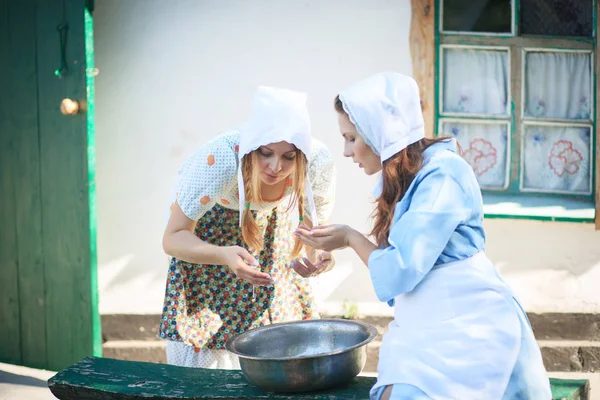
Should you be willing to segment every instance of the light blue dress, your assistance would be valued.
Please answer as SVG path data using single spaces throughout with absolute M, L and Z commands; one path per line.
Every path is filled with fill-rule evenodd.
M 378 381 L 371 392 L 371 398 L 378 399 L 386 385 L 393 385 L 392 399 L 475 399 L 497 400 L 519 399 L 538 400 L 551 399 L 550 384 L 528 318 L 509 288 L 484 254 L 485 238 L 481 192 L 472 169 L 456 152 L 456 143 L 454 139 L 430 146 L 424 153 L 424 163 L 404 197 L 396 206 L 387 248 L 378 249 L 371 254 L 368 265 L 375 291 L 379 299 L 395 307 L 395 317 L 383 339 L 378 368 Z

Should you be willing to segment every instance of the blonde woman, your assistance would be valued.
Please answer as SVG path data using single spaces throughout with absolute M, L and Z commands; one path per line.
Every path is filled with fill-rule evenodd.
M 163 249 L 171 257 L 159 336 L 167 341 L 167 363 L 181 366 L 228 369 L 239 369 L 239 361 L 225 350 L 225 342 L 233 336 L 252 328 L 273 323 L 318 317 L 307 277 L 329 270 L 334 264 L 330 252 L 305 250 L 293 233 L 299 225 L 313 226 L 328 220 L 334 200 L 335 169 L 329 150 L 311 136 L 305 94 L 279 88 L 261 87 L 256 92 L 251 120 L 238 130 L 220 134 L 193 154 L 181 168 L 176 197 L 163 238 Z

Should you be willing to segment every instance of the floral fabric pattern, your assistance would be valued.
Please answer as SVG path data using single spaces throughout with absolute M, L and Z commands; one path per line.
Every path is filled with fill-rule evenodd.
M 290 256 L 294 242 L 290 239 L 295 228 L 288 214 L 276 208 L 270 211 L 255 211 L 255 216 L 264 235 L 265 246 L 261 252 L 253 255 L 259 262 L 260 270 L 270 274 L 275 282 L 274 287 L 255 287 L 255 300 L 252 295 L 252 285 L 236 277 L 229 267 L 218 265 L 197 265 L 172 258 L 169 269 L 159 336 L 164 339 L 179 341 L 199 349 L 203 348 L 220 350 L 225 349 L 225 344 L 229 338 L 252 328 L 278 322 L 313 318 L 317 316 L 308 280 L 303 278 L 292 269 Z M 212 209 L 205 213 L 196 225 L 195 234 L 205 242 L 219 246 L 245 246 L 239 227 L 239 215 L 237 211 L 216 204 Z
M 523 188 L 547 191 L 565 191 L 586 194 L 591 193 L 591 156 L 590 152 L 591 140 L 591 131 L 589 127 L 559 127 L 529 125 L 525 126 L 524 150 L 526 155 L 523 161 Z
M 485 188 L 502 188 L 507 184 L 508 140 L 508 129 L 506 124 L 461 123 L 444 121 L 442 127 L 443 135 L 454 136 L 457 140 L 462 148 L 464 157 L 473 169 L 481 186 Z

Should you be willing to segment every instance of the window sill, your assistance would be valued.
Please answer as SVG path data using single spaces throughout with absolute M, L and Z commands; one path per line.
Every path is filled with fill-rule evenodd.
M 484 217 L 491 219 L 521 219 L 551 221 L 572 222 L 593 223 L 595 212 L 594 204 L 592 201 L 580 200 L 564 197 L 538 197 L 502 194 L 483 193 L 483 201 Z

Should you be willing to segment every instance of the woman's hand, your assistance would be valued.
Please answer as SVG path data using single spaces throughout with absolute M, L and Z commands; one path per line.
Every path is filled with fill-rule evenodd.
M 259 265 L 256 259 L 245 249 L 239 246 L 220 247 L 221 256 L 223 261 L 223 265 L 227 265 L 234 273 L 237 277 L 246 281 L 254 285 L 272 285 L 273 281 L 270 275 L 259 271 L 251 267 L 256 267 Z
M 313 248 L 327 251 L 331 251 L 348 247 L 349 243 L 349 237 L 354 230 L 346 225 L 329 225 L 327 226 L 320 226 L 309 228 L 302 226 L 297 229 L 294 234 L 305 244 Z
M 332 254 L 330 252 L 318 250 L 316 258 L 316 263 L 312 263 L 310 260 L 304 257 L 301 262 L 299 258 L 293 261 L 292 265 L 295 271 L 303 277 L 313 277 L 321 274 L 322 273 L 327 272 L 331 270 L 335 264 L 335 261 Z

